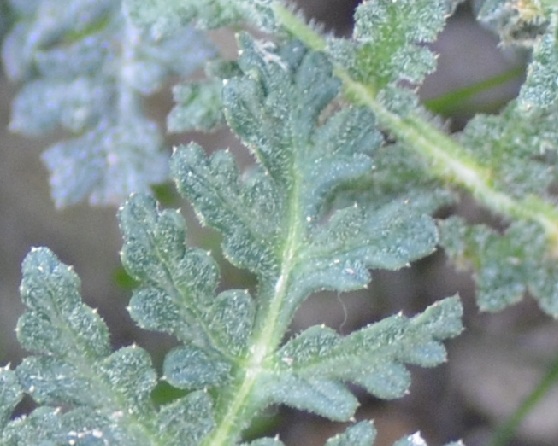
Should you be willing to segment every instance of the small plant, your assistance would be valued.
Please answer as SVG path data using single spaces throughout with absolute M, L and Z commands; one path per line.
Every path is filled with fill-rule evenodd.
M 556 174 L 552 158 L 543 156 L 556 150 L 557 10 L 552 1 L 486 1 L 479 9 L 480 18 L 499 29 L 507 42 L 533 47 L 533 58 L 521 94 L 498 115 L 476 117 L 458 136 L 447 135 L 441 122 L 421 106 L 413 90 L 435 66 L 435 57 L 424 44 L 434 40 L 458 2 L 445 0 L 376 0 L 362 3 L 356 10 L 354 34 L 348 39 L 326 37 L 279 1 L 213 1 L 125 0 L 120 8 L 105 2 L 74 1 L 64 6 L 47 1 L 8 2 L 17 23 L 4 40 L 4 58 L 8 71 L 32 79 L 16 99 L 14 125 L 23 131 L 42 131 L 61 124 L 80 133 L 80 143 L 66 142 L 47 151 L 47 164 L 63 151 L 72 161 L 61 166 L 70 175 L 81 150 L 104 150 L 98 172 L 111 178 L 110 159 L 120 157 L 122 168 L 143 178 L 118 215 L 124 239 L 121 261 L 138 284 L 127 309 L 140 327 L 173 335 L 181 344 L 166 354 L 162 376 L 158 376 L 146 351 L 134 345 L 111 352 L 106 325 L 95 312 L 80 301 L 78 276 L 45 247 L 33 250 L 24 261 L 21 295 L 27 309 L 17 324 L 18 340 L 32 354 L 13 370 L 8 366 L 0 372 L 0 444 L 12 445 L 282 445 L 280 438 L 264 438 L 243 444 L 243 431 L 270 405 L 282 404 L 338 421 L 352 421 L 358 405 L 352 383 L 381 399 L 399 398 L 408 391 L 411 377 L 406 365 L 436 366 L 446 360 L 443 341 L 460 334 L 462 309 L 458 297 L 443 299 L 416 316 L 394 315 L 344 336 L 325 326 L 315 326 L 286 338 L 294 313 L 307 297 L 320 290 L 348 291 L 368 287 L 371 268 L 397 270 L 433 252 L 439 243 L 462 265 L 474 267 L 480 309 L 496 312 L 529 292 L 551 316 L 558 315 L 557 277 L 558 212 L 549 190 Z M 207 252 L 186 245 L 186 224 L 178 211 L 160 208 L 152 197 L 141 192 L 155 178 L 143 175 L 144 152 L 137 153 L 139 165 L 124 157 L 127 147 L 102 124 L 107 119 L 134 138 L 134 147 L 156 153 L 123 117 L 139 116 L 138 97 L 155 91 L 165 74 L 189 72 L 184 54 L 210 56 L 205 43 L 189 29 L 248 23 L 270 34 L 265 40 L 238 33 L 239 60 L 211 62 L 206 82 L 176 88 L 178 103 L 170 118 L 174 128 L 212 128 L 224 120 L 257 160 L 243 173 L 227 149 L 208 155 L 196 143 L 175 148 L 169 169 L 180 193 L 190 201 L 200 221 L 222 233 L 225 259 L 257 277 L 255 290 L 217 290 L 220 268 Z M 509 224 L 500 232 L 453 217 L 437 223 L 431 216 L 442 205 L 454 201 L 462 188 Z M 154 74 L 137 88 L 135 75 L 114 74 L 114 53 L 100 55 L 88 42 L 110 38 L 119 43 L 121 59 L 133 41 L 131 67 L 147 47 L 162 58 L 153 63 Z M 61 206 L 79 200 L 107 201 L 106 184 L 76 181 L 68 185 L 54 174 L 54 197 Z M 107 63 L 98 83 L 98 93 L 75 87 L 86 101 L 52 87 L 63 82 L 91 82 L 90 73 L 63 71 L 70 79 L 50 75 L 75 59 L 83 69 L 89 56 L 92 68 Z M 375 428 L 362 420 L 326 442 L 327 446 L 366 446 L 374 443 Z M 161 381 L 183 390 L 183 395 L 161 406 L 153 402 L 152 391 Z M 55 113 L 35 109 L 30 117 L 24 106 L 38 94 L 52 94 Z M 11 416 L 25 394 L 39 406 L 24 418 Z M 397 442 L 395 446 L 417 446 L 425 443 L 417 433 Z M 95 13 L 74 29 L 71 13 Z M 120 93 L 118 104 L 102 99 L 106 89 Z M 113 195 L 127 194 L 137 184 L 127 182 Z M 74 127 L 77 107 L 88 116 Z M 50 25 L 43 11 L 64 19 Z M 90 130 L 111 146 L 99 146 Z M 140 35 L 151 36 L 152 41 L 135 40 Z

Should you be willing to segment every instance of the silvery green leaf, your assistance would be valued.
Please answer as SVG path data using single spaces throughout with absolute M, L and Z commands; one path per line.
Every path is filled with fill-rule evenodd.
M 335 421 L 348 421 L 354 414 L 358 406 L 358 400 L 348 389 L 339 382 L 322 379 L 305 378 L 293 374 L 283 373 L 274 378 L 269 383 L 265 382 L 261 384 L 261 396 L 265 397 L 267 404 L 283 404 L 301 410 L 308 411 Z
M 142 327 L 166 332 L 175 335 L 183 342 L 192 342 L 199 347 L 212 347 L 222 352 L 224 356 L 238 355 L 243 351 L 251 330 L 254 313 L 254 305 L 249 294 L 243 290 L 229 290 L 216 295 L 216 289 L 220 271 L 212 258 L 204 251 L 186 247 L 186 228 L 183 218 L 175 210 L 159 210 L 154 200 L 147 196 L 133 195 L 120 211 L 119 217 L 125 245 L 122 250 L 122 260 L 129 273 L 143 285 L 135 290 L 129 308 L 130 313 Z
M 221 95 L 222 87 L 221 81 L 184 85 L 178 85 L 173 88 L 174 101 L 177 103 L 168 116 L 168 129 L 172 132 L 181 132 L 195 130 L 210 131 L 223 121 L 221 106 L 222 107 Z
M 350 426 L 342 433 L 331 438 L 326 442 L 325 446 L 369 446 L 374 444 L 376 435 L 376 431 L 372 423 L 370 422 L 363 421 Z
M 435 304 L 410 320 L 398 314 L 344 336 L 338 335 L 334 330 L 321 326 L 311 327 L 287 342 L 277 353 L 274 358 L 276 366 L 297 379 L 312 379 L 312 388 L 320 378 L 326 383 L 334 382 L 359 384 L 372 394 L 381 398 L 399 398 L 407 392 L 410 384 L 410 375 L 404 364 L 416 364 L 426 367 L 438 365 L 446 360 L 445 350 L 440 341 L 456 336 L 462 329 L 461 321 L 462 307 L 457 298 L 449 298 Z M 334 411 L 334 406 L 330 403 L 327 410 Z
M 170 384 L 176 387 L 186 389 L 196 389 L 218 385 L 222 385 L 228 376 L 231 370 L 231 364 L 217 355 L 208 352 L 194 346 L 175 347 L 165 358 L 163 365 L 163 376 Z
M 538 109 L 555 111 L 558 101 L 555 94 L 557 87 L 554 81 L 557 71 L 558 55 L 556 29 L 556 23 L 535 41 L 533 48 L 533 58 L 529 67 L 529 72 L 516 101 L 518 109 L 528 114 Z
M 193 144 L 178 149 L 173 158 L 172 169 L 180 191 L 190 198 L 202 222 L 216 228 L 224 234 L 223 249 L 226 256 L 234 265 L 248 269 L 263 278 L 275 277 L 279 272 L 281 249 L 289 242 L 288 225 L 297 223 L 297 237 L 291 241 L 299 245 L 293 259 L 293 280 L 289 286 L 290 305 L 293 310 L 309 293 L 326 288 L 346 290 L 364 287 L 369 281 L 368 268 L 400 268 L 414 259 L 432 252 L 437 240 L 436 230 L 430 218 L 412 206 L 405 207 L 404 211 L 394 203 L 369 203 L 362 207 L 351 204 L 338 209 L 331 206 L 338 189 L 366 177 L 372 172 L 375 152 L 383 139 L 374 126 L 374 115 L 362 108 L 355 107 L 332 111 L 328 109 L 339 92 L 339 83 L 332 75 L 332 66 L 323 55 L 306 51 L 298 42 L 292 42 L 276 49 L 272 44 L 253 40 L 241 34 L 242 55 L 237 65 L 246 75 L 229 79 L 223 90 L 224 113 L 228 123 L 256 157 L 258 164 L 242 176 L 230 153 L 221 150 L 207 158 L 200 147 Z
M 520 300 L 526 292 L 535 297 L 544 311 L 556 317 L 558 313 L 558 294 L 554 286 L 558 277 L 558 271 L 555 265 L 556 240 L 555 199 L 550 189 L 557 179 L 557 129 L 558 107 L 556 83 L 558 52 L 555 23 L 533 42 L 533 58 L 524 84 L 517 98 L 509 104 L 500 115 L 479 115 L 470 122 L 459 137 L 462 144 L 471 155 L 480 160 L 493 186 L 518 203 L 521 208 L 536 210 L 540 214 L 531 220 L 529 212 L 517 219 L 513 218 L 504 230 L 495 230 L 483 225 L 468 225 L 456 217 L 440 222 L 441 244 L 458 266 L 472 267 L 477 285 L 477 302 L 482 310 L 497 311 Z M 499 198 L 492 204 L 497 210 L 500 205 Z
M 3 369 L 0 395 L 4 399 L 3 410 L 12 410 L 20 387 L 40 406 L 28 416 L 9 421 L 2 434 L 2 440 L 8 445 L 51 444 L 102 444 L 106 441 L 116 444 L 154 445 L 166 440 L 164 435 L 154 433 L 158 428 L 155 407 L 151 401 L 151 394 L 156 384 L 156 374 L 147 351 L 135 346 L 125 347 L 111 353 L 107 328 L 96 312 L 82 303 L 79 292 L 79 279 L 70 267 L 64 265 L 47 249 L 33 249 L 24 261 L 21 293 L 23 302 L 27 308 L 18 323 L 17 334 L 20 342 L 34 354 L 24 359 L 14 372 Z
M 149 0 L 145 1 L 133 0 L 124 0 L 124 4 L 129 15 L 139 26 L 147 27 L 154 36 L 168 35 L 193 22 L 203 28 L 215 28 L 228 25 L 233 25 L 242 22 L 249 22 L 269 29 L 273 23 L 273 17 L 270 0 L 240 0 L 232 2 L 224 0 L 213 0 L 204 4 L 191 0 Z
M 490 169 L 492 181 L 497 187 L 507 192 L 517 199 L 535 195 L 549 200 L 548 187 L 556 177 L 556 139 L 558 135 L 555 124 L 558 114 L 557 87 L 554 81 L 557 75 L 558 47 L 554 25 L 534 44 L 533 57 L 527 77 L 518 97 L 507 106 L 500 115 L 478 115 L 467 125 L 460 137 L 460 141 L 471 154 L 481 159 L 484 167 Z
M 47 249 L 34 249 L 27 257 L 22 264 L 22 281 L 20 289 L 22 300 L 28 309 L 20 319 L 16 330 L 20 344 L 30 351 L 41 354 L 57 356 L 63 360 L 74 361 L 84 359 L 95 361 L 109 354 L 109 337 L 107 327 L 98 315 L 93 310 L 82 303 L 79 292 L 79 279 L 71 267 L 64 265 Z
M 167 178 L 168 155 L 165 150 L 161 130 L 144 113 L 142 102 L 144 97 L 154 94 L 175 76 L 188 76 L 215 53 L 203 37 L 191 28 L 184 28 L 171 38 L 153 38 L 142 32 L 123 16 L 121 1 L 73 0 L 65 2 L 42 0 L 23 5 L 14 1 L 17 21 L 4 40 L 2 58 L 8 77 L 24 84 L 13 102 L 10 124 L 11 130 L 30 136 L 43 136 L 60 129 L 68 131 L 68 137 L 50 146 L 44 153 L 43 159 L 51 174 L 52 197 L 60 207 L 86 200 L 95 205 L 118 204 L 132 192 L 148 192 L 150 184 L 164 182 Z
M 558 280 L 558 268 L 553 260 L 545 258 L 543 253 L 548 250 L 545 234 L 541 232 L 539 227 L 533 224 L 514 222 L 505 232 L 501 233 L 483 225 L 468 226 L 460 219 L 455 217 L 440 222 L 441 238 L 443 245 L 450 257 L 461 267 L 473 266 L 477 292 L 477 303 L 482 311 L 499 311 L 506 307 L 519 301 L 527 291 L 539 301 L 541 308 L 554 317 L 558 317 L 558 293 L 555 286 Z
M 16 406 L 21 400 L 23 396 L 23 392 L 14 371 L 9 369 L 9 367 L 4 367 L 0 369 L 0 433 L 11 417 L 12 413 Z
M 184 397 L 162 407 L 157 415 L 158 419 L 158 427 L 161 437 L 166 438 L 167 444 L 172 445 L 184 444 L 185 445 L 196 445 L 200 444 L 202 439 L 215 427 L 214 413 L 212 400 L 206 391 L 201 390 L 190 393 Z
M 404 200 L 396 200 L 379 207 L 362 208 L 357 205 L 337 211 L 323 228 L 319 228 L 308 248 L 301 253 L 302 262 L 296 273 L 299 288 L 320 289 L 339 289 L 345 291 L 365 287 L 369 280 L 368 268 L 380 268 L 394 270 L 407 266 L 410 259 L 418 258 L 430 253 L 437 242 L 437 232 L 430 218 L 425 215 L 418 215 L 413 207 L 405 205 Z
M 93 405 L 98 397 L 93 392 L 93 385 L 90 377 L 84 376 L 79 372 L 79 367 L 60 359 L 46 356 L 44 357 L 34 357 L 26 358 L 16 369 L 18 379 L 22 386 L 38 403 L 54 406 L 66 403 L 78 405 Z
M 334 58 L 350 69 L 356 78 L 379 91 L 389 85 L 403 80 L 419 86 L 425 76 L 435 69 L 435 56 L 424 44 L 435 40 L 437 35 L 444 28 L 447 15 L 455 6 L 446 0 L 397 0 L 380 0 L 372 2 L 363 2 L 357 8 L 355 15 L 355 27 L 353 33 L 354 43 L 345 39 L 330 40 L 330 49 Z
M 232 264 L 263 274 L 270 275 L 277 271 L 277 262 L 273 250 L 273 239 L 277 237 L 276 229 L 269 220 L 274 217 L 278 218 L 282 206 L 281 197 L 270 183 L 269 178 L 259 172 L 253 172 L 254 179 L 248 185 L 241 182 L 238 170 L 230 153 L 222 151 L 216 153 L 208 160 L 200 147 L 192 144 L 187 147 L 181 148 L 175 153 L 172 166 L 174 175 L 178 182 L 179 188 L 193 201 L 202 223 L 208 223 L 224 233 L 223 251 Z M 269 218 L 260 218 L 267 215 Z
M 50 181 L 52 194 L 58 205 L 69 205 L 88 199 L 92 205 L 115 204 L 130 193 L 138 191 L 148 191 L 149 182 L 163 182 L 167 176 L 168 155 L 153 148 L 162 146 L 162 139 L 154 123 L 146 120 L 142 117 L 131 115 L 121 122 L 103 121 L 82 136 L 54 144 L 42 154 L 43 161 L 51 171 Z M 147 182 L 143 175 L 147 175 L 151 179 Z M 113 150 L 118 146 L 118 152 Z

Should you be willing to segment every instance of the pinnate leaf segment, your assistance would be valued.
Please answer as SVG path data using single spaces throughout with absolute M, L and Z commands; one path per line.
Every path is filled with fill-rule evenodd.
M 150 34 L 171 39 L 186 23 L 212 27 L 244 21 L 278 34 L 274 43 L 239 34 L 240 59 L 217 71 L 223 85 L 212 83 L 212 97 L 197 104 L 201 108 L 209 104 L 207 128 L 223 117 L 254 157 L 257 163 L 242 173 L 230 152 L 222 149 L 208 156 L 196 143 L 177 147 L 169 168 L 180 193 L 191 202 L 201 223 L 221 232 L 223 253 L 229 262 L 256 275 L 255 289 L 218 291 L 219 267 L 209 253 L 186 244 L 186 223 L 177 211 L 160 207 L 149 195 L 133 194 L 118 213 L 124 240 L 121 261 L 138 284 L 127 309 L 140 327 L 173 335 L 180 344 L 168 353 L 158 376 L 146 351 L 136 345 L 111 351 L 106 326 L 96 313 L 81 302 L 77 275 L 45 248 L 33 250 L 23 263 L 22 298 L 27 309 L 17 325 L 18 340 L 32 354 L 17 367 L 0 370 L 1 443 L 9 445 L 46 444 L 230 445 L 242 443 L 242 433 L 254 417 L 270 405 L 282 404 L 338 421 L 353 421 L 358 402 L 349 385 L 356 385 L 380 399 L 404 396 L 410 386 L 409 364 L 432 367 L 446 360 L 442 341 L 461 333 L 461 306 L 457 297 L 446 298 L 411 318 L 397 314 L 343 336 L 322 324 L 285 338 L 295 311 L 308 296 L 320 290 L 348 291 L 367 287 L 372 268 L 396 270 L 434 251 L 440 241 L 451 256 L 476 267 L 481 308 L 498 310 L 530 291 L 550 314 L 557 315 L 553 261 L 558 223 L 549 192 L 555 168 L 544 155 L 553 149 L 556 102 L 556 23 L 553 4 L 541 6 L 538 26 L 526 27 L 505 13 L 509 1 L 489 2 L 483 11 L 509 38 L 533 45 L 533 60 L 522 94 L 498 116 L 478 117 L 456 138 L 449 138 L 438 121 L 421 108 L 413 92 L 402 87 L 402 81 L 416 85 L 434 68 L 435 59 L 424 44 L 434 39 L 457 2 L 403 0 L 366 2 L 358 7 L 352 41 L 324 37 L 278 1 L 259 1 L 250 9 L 245 1 L 199 3 L 126 0 L 123 4 L 135 26 L 151 26 Z M 432 212 L 456 197 L 448 183 L 465 189 L 511 224 L 503 233 L 455 219 L 440 222 L 441 239 Z M 374 442 L 375 428 L 363 420 L 327 441 L 326 445 L 368 445 Z M 154 404 L 150 394 L 160 380 L 184 391 L 184 395 L 165 405 Z M 25 417 L 11 418 L 23 395 L 30 395 L 39 406 Z M 417 433 L 397 442 L 396 446 L 424 445 Z M 244 445 L 282 445 L 280 438 L 263 438 Z M 526 240 L 535 240 L 542 254 L 526 251 Z M 535 149 L 524 142 L 535 137 L 540 144 Z M 185 96 L 188 107 L 196 95 Z

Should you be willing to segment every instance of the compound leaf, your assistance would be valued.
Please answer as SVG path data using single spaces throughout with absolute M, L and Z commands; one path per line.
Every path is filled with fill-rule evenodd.
M 79 279 L 71 267 L 63 265 L 48 249 L 35 249 L 25 259 L 22 266 L 23 277 L 20 291 L 23 302 L 28 309 L 20 319 L 16 330 L 19 340 L 23 347 L 32 352 L 73 362 L 86 358 L 92 361 L 100 360 L 110 353 L 108 329 L 97 313 L 82 303 L 79 292 Z
M 186 248 L 186 227 L 183 218 L 174 210 L 159 210 L 151 196 L 133 195 L 119 213 L 119 219 L 124 238 L 122 253 L 123 264 L 131 276 L 143 285 L 135 290 L 129 306 L 130 313 L 141 327 L 171 333 L 182 341 L 206 348 L 210 347 L 219 350 L 224 356 L 241 355 L 252 326 L 254 307 L 250 295 L 245 290 L 229 290 L 216 295 L 219 272 L 217 265 L 207 253 L 199 249 Z
M 46 444 L 100 444 L 104 443 L 149 445 L 167 444 L 174 431 L 163 431 L 170 416 L 162 410 L 158 411 L 151 400 L 151 394 L 158 380 L 147 351 L 135 346 L 124 347 L 111 354 L 106 326 L 94 311 L 82 303 L 79 294 L 79 280 L 71 268 L 64 265 L 47 249 L 34 249 L 24 261 L 21 294 L 27 309 L 18 323 L 17 333 L 21 344 L 35 354 L 25 359 L 13 372 L 3 368 L 0 392 L 4 410 L 13 409 L 20 397 L 20 388 L 34 399 L 40 406 L 29 415 L 9 421 L 2 432 L 2 441 L 11 445 Z M 196 426 L 197 438 L 208 430 L 207 425 L 212 419 L 212 407 L 205 395 L 193 402 L 194 393 L 175 403 L 172 410 L 182 413 L 192 410 L 203 414 L 204 422 Z M 9 412 L 2 412 L 4 425 Z
M 10 128 L 25 135 L 42 136 L 61 128 L 69 133 L 70 137 L 51 146 L 43 153 L 43 159 L 51 174 L 52 196 L 58 206 L 66 206 L 86 199 L 92 204 L 118 204 L 132 192 L 149 191 L 149 184 L 163 182 L 167 177 L 168 157 L 163 148 L 163 138 L 155 123 L 145 117 L 141 99 L 158 91 L 173 76 L 187 76 L 215 53 L 201 35 L 191 29 L 184 28 L 172 38 L 155 39 L 142 32 L 123 16 L 120 1 L 72 0 L 68 2 L 41 0 L 22 6 L 15 1 L 18 21 L 5 38 L 3 48 L 3 62 L 8 78 L 24 83 L 12 105 Z
M 435 304 L 410 320 L 400 315 L 387 318 L 345 336 L 338 335 L 335 331 L 323 326 L 314 326 L 304 331 L 281 347 L 274 357 L 275 366 L 281 370 L 281 379 L 275 380 L 271 398 L 276 401 L 313 411 L 336 420 L 348 420 L 354 413 L 345 405 L 331 402 L 331 395 L 343 395 L 343 383 L 354 383 L 363 387 L 370 393 L 380 398 L 395 398 L 403 396 L 410 386 L 410 375 L 403 364 L 414 364 L 430 367 L 443 363 L 446 358 L 445 350 L 440 341 L 458 335 L 462 329 L 461 321 L 462 309 L 458 298 L 449 298 Z M 302 386 L 298 382 L 306 386 L 303 406 L 293 404 L 293 396 L 303 392 L 295 390 Z M 326 386 L 328 392 L 320 393 L 313 390 Z M 332 390 L 337 385 L 337 391 Z M 313 394 L 308 394 L 312 388 Z M 285 379 L 290 374 L 291 378 Z
M 224 236 L 223 251 L 231 263 L 256 273 L 264 282 L 278 276 L 286 247 L 289 243 L 297 245 L 291 260 L 293 280 L 289 290 L 290 305 L 293 310 L 310 292 L 326 288 L 349 290 L 365 286 L 369 282 L 368 267 L 395 269 L 431 252 L 437 240 L 437 234 L 431 220 L 411 205 L 401 212 L 401 207 L 385 202 L 332 209 L 331 204 L 338 189 L 368 176 L 373 169 L 373 155 L 383 139 L 374 126 L 374 116 L 359 106 L 328 111 L 339 91 L 339 82 L 332 77 L 332 67 L 323 55 L 306 51 L 297 41 L 275 49 L 272 44 L 259 42 L 242 35 L 240 41 L 242 53 L 238 66 L 246 75 L 228 80 L 223 91 L 224 111 L 228 124 L 242 138 L 259 163 L 241 177 L 230 153 L 222 150 L 207 158 L 200 147 L 192 144 L 178 149 L 173 158 L 172 170 L 180 191 L 190 198 L 202 222 L 217 228 Z
M 558 135 L 555 124 L 558 114 L 557 86 L 555 80 L 557 75 L 558 49 L 555 24 L 544 28 L 546 32 L 532 41 L 533 57 L 525 83 L 516 99 L 498 116 L 481 115 L 474 118 L 463 131 L 460 140 L 467 151 L 480 160 L 490 174 L 490 182 L 520 204 L 515 211 L 509 226 L 504 231 L 497 231 L 482 225 L 467 226 L 462 220 L 454 218 L 440 223 L 442 245 L 459 266 L 473 267 L 477 286 L 477 301 L 482 310 L 497 311 L 518 301 L 527 292 L 537 299 L 542 309 L 558 318 L 558 295 L 554 286 L 558 277 L 555 264 L 558 216 L 554 211 L 555 200 L 550 189 L 557 177 L 556 142 Z M 495 199 L 491 204 L 495 209 L 504 204 L 502 199 Z
M 484 225 L 469 226 L 460 219 L 455 217 L 440 222 L 441 240 L 449 256 L 461 267 L 473 266 L 477 292 L 477 302 L 481 310 L 495 312 L 517 302 L 528 292 L 538 299 L 541 309 L 558 318 L 558 295 L 554 285 L 558 279 L 558 269 L 554 261 L 543 255 L 548 249 L 546 237 L 536 225 L 522 222 L 514 222 L 503 234 Z

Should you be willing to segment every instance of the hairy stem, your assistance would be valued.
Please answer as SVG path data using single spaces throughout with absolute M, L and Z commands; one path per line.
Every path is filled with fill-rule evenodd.
M 492 210 L 508 218 L 527 220 L 535 222 L 543 228 L 549 240 L 552 254 L 558 256 L 558 211 L 552 204 L 533 196 L 518 200 L 504 191 L 494 187 L 490 170 L 483 167 L 481 162 L 473 157 L 456 141 L 415 112 L 403 117 L 392 112 L 381 102 L 377 99 L 376 91 L 371 87 L 355 80 L 346 69 L 336 64 L 335 73 L 343 83 L 348 98 L 370 108 L 375 114 L 380 124 L 389 130 L 409 147 L 427 160 L 433 174 L 447 182 L 461 187 L 472 193 L 477 200 Z M 326 47 L 326 40 L 283 6 L 277 3 L 274 6 L 276 16 L 287 30 L 314 50 L 323 51 Z
M 227 408 L 217 421 L 217 429 L 203 443 L 207 446 L 223 446 L 231 444 L 240 435 L 240 431 L 245 427 L 245 422 L 253 418 L 259 409 L 258 404 L 251 404 L 256 387 L 260 378 L 268 374 L 269 370 L 266 366 L 266 361 L 278 346 L 286 331 L 292 315 L 287 313 L 289 309 L 286 305 L 291 275 L 295 266 L 301 241 L 300 184 L 296 179 L 290 190 L 290 196 L 288 214 L 286 224 L 288 228 L 280 255 L 281 270 L 270 290 L 272 297 L 266 305 L 260 309 L 256 322 L 256 328 L 249 352 L 240 372 L 241 376 L 239 380 L 233 381 L 233 386 L 237 384 L 237 389 L 226 394 L 234 394 L 234 398 L 231 402 L 227 402 Z M 267 291 L 268 287 L 262 287 L 263 292 Z M 299 170 L 293 167 L 294 173 Z M 297 174 L 292 176 L 297 179 Z

